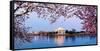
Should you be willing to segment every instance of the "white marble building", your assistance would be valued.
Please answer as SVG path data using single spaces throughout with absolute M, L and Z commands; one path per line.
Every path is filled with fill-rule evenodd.
M 58 28 L 54 31 L 58 33 L 56 34 L 65 34 L 65 32 L 64 28 L 58 27 L 60 28 Z

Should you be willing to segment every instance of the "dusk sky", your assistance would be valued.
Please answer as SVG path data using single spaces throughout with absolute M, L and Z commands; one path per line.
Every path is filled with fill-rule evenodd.
M 58 28 L 61 27 L 65 29 L 65 30 L 69 30 L 76 29 L 76 31 L 81 31 L 82 30 L 82 26 L 84 25 L 81 24 L 82 20 L 81 20 L 77 17 L 75 16 L 68 19 L 67 18 L 65 22 L 64 19 L 64 17 L 60 17 L 55 23 L 52 24 L 48 21 L 50 20 L 45 20 L 41 18 L 38 18 L 37 13 L 33 12 L 29 15 L 30 18 L 25 21 L 25 26 L 28 27 L 32 27 L 29 31 L 29 32 L 33 32 L 46 31 L 53 31 Z

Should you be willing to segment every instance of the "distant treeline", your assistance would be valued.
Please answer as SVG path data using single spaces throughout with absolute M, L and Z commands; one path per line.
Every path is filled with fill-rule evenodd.
M 70 30 L 69 32 L 69 30 L 65 30 L 65 33 L 73 34 L 80 33 L 85 33 L 85 31 L 77 31 L 74 29 Z
M 48 35 L 57 34 L 59 33 L 54 31 L 49 32 L 42 31 L 35 33 L 36 32 L 32 32 L 32 34 L 44 35 Z M 81 33 L 85 33 L 85 31 L 77 31 L 74 29 L 70 30 L 69 32 L 69 30 L 65 30 L 65 34 L 76 34 Z

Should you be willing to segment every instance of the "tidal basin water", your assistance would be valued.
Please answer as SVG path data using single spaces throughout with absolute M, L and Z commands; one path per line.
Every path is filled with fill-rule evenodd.
M 32 38 L 32 42 L 25 42 L 25 43 L 22 43 L 20 44 L 20 42 L 19 41 L 16 41 L 16 43 L 19 43 L 19 44 L 16 45 L 15 43 L 15 47 L 14 47 L 15 49 L 25 49 L 25 48 L 44 48 L 44 47 L 59 47 L 60 46 L 92 45 L 92 44 L 96 44 L 96 36 L 72 36 L 72 37 L 68 37 L 68 36 L 66 37 L 66 36 L 35 36 Z M 18 46 L 19 45 L 19 46 Z

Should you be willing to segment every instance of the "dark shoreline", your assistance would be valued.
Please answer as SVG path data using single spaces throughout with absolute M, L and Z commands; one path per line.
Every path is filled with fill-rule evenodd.
M 71 34 L 67 33 L 69 34 L 41 34 L 43 35 L 39 34 L 36 34 L 28 35 L 32 37 L 33 35 L 33 37 L 36 36 L 64 36 L 68 37 L 77 36 L 97 36 L 97 34 L 85 34 L 81 33 Z

